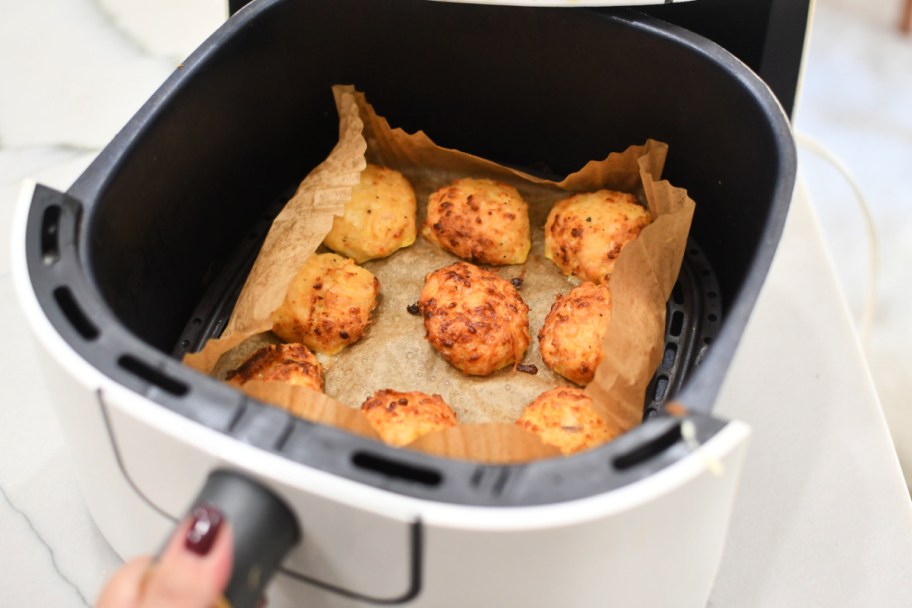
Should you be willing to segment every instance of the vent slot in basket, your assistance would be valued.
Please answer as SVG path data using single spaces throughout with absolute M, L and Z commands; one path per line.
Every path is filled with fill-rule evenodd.
M 53 292 L 53 297 L 61 312 L 76 332 L 86 340 L 91 341 L 97 339 L 100 333 L 96 325 L 90 320 L 76 300 L 69 288 L 65 286 L 59 286 Z
M 630 451 L 614 459 L 613 462 L 615 469 L 622 471 L 636 466 L 660 454 L 682 439 L 681 424 L 675 424 L 667 430 L 653 439 L 645 443 L 639 445 Z
M 352 458 L 352 463 L 357 467 L 388 477 L 432 487 L 440 485 L 443 479 L 442 474 L 435 470 L 390 459 L 367 452 L 361 451 L 355 453 Z
M 179 397 L 185 395 L 189 392 L 188 386 L 182 382 L 176 380 L 136 358 L 130 355 L 123 355 L 117 360 L 120 367 L 147 382 L 172 395 Z
M 57 262 L 60 258 L 59 235 L 59 225 L 61 214 L 61 207 L 57 205 L 50 205 L 45 210 L 42 217 L 40 244 L 42 257 L 42 261 L 46 266 L 50 266 Z

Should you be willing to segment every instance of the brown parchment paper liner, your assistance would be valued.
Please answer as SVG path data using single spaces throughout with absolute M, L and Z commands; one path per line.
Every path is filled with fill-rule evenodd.
M 288 286 L 298 270 L 319 245 L 331 229 L 334 216 L 341 215 L 354 187 L 359 183 L 360 174 L 366 167 L 365 153 L 367 145 L 362 133 L 363 123 L 350 90 L 335 87 L 333 91 L 339 115 L 339 141 L 327 158 L 302 181 L 292 198 L 275 219 L 239 297 L 232 315 L 223 333 L 223 337 L 242 332 L 250 333 L 261 327 L 271 314 L 284 300 Z
M 269 314 L 280 304 L 298 267 L 317 247 L 331 227 L 333 214 L 340 213 L 366 161 L 391 167 L 404 173 L 416 189 L 421 224 L 428 194 L 459 176 L 488 177 L 514 184 L 529 204 L 533 251 L 524 265 L 490 269 L 505 278 L 523 277 L 522 297 L 530 307 L 530 328 L 534 339 L 523 361 L 537 365 L 539 374 L 529 375 L 506 369 L 487 377 L 469 377 L 451 367 L 426 343 L 422 318 L 406 314 L 406 306 L 416 301 L 427 273 L 458 260 L 420 237 L 412 247 L 362 265 L 380 278 L 381 299 L 366 337 L 334 357 L 321 357 L 326 371 L 326 396 L 278 383 L 261 383 L 244 391 L 259 399 L 281 405 L 298 415 L 365 435 L 366 423 L 357 408 L 372 391 L 384 388 L 441 394 L 457 413 L 460 426 L 424 436 L 408 447 L 437 455 L 486 462 L 520 462 L 553 456 L 558 452 L 513 424 L 523 407 L 545 390 L 570 383 L 549 370 L 541 361 L 536 336 L 557 294 L 569 291 L 579 281 L 563 276 L 553 263 L 543 257 L 543 226 L 552 204 L 572 192 L 607 188 L 635 193 L 648 205 L 655 220 L 619 256 L 611 282 L 614 318 L 604 343 L 606 355 L 588 389 L 605 421 L 622 433 L 641 422 L 645 389 L 661 359 L 664 338 L 665 306 L 678 273 L 694 208 L 685 191 L 659 181 L 668 146 L 654 140 L 590 163 L 558 183 L 541 179 L 462 152 L 439 147 L 422 132 L 412 134 L 393 128 L 375 113 L 363 94 L 350 87 L 336 86 L 333 91 L 340 115 L 340 141 L 328 159 L 309 175 L 276 221 L 250 274 L 224 336 L 185 358 L 185 363 L 221 379 L 260 346 L 277 340 L 270 332 Z
M 300 267 L 315 250 L 332 227 L 333 216 L 343 214 L 345 203 L 351 198 L 352 190 L 359 182 L 360 174 L 366 167 L 365 153 L 367 145 L 363 133 L 364 126 L 351 87 L 334 87 L 333 92 L 339 117 L 339 141 L 325 160 L 303 179 L 292 198 L 274 220 L 245 283 L 220 339 L 210 340 L 200 352 L 187 354 L 183 363 L 207 374 L 213 370 L 222 355 L 254 335 L 272 329 L 270 315 L 283 301 L 289 284 Z

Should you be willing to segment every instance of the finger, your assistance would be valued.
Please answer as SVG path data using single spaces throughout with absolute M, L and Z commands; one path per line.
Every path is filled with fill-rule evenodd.
M 211 608 L 222 595 L 230 577 L 232 557 L 232 536 L 230 527 L 218 510 L 207 506 L 195 508 L 190 518 L 180 525 L 166 546 L 147 582 L 141 608 Z
M 140 604 L 140 595 L 145 576 L 151 563 L 151 557 L 141 557 L 132 560 L 119 569 L 103 588 L 96 603 L 96 608 L 138 608 Z

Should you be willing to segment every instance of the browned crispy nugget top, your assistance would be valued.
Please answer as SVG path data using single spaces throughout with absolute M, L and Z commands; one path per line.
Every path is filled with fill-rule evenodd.
M 598 415 L 593 406 L 591 398 L 580 388 L 558 387 L 542 394 L 526 407 L 517 422 L 520 427 L 539 436 L 547 444 L 557 447 L 563 454 L 571 454 L 595 447 L 614 438 L 620 433 L 611 427 Z
M 429 395 L 419 392 L 402 392 L 386 389 L 377 391 L 362 404 L 361 409 L 370 424 L 385 443 L 396 446 L 403 446 L 428 433 L 450 427 L 456 426 L 456 416 L 452 409 L 445 403 L 440 395 Z
M 464 262 L 457 262 L 428 275 L 418 303 L 425 324 L 427 340 L 443 357 L 458 369 L 470 375 L 486 375 L 506 366 L 520 362 L 530 342 L 528 315 L 529 309 L 511 283 L 489 271 Z
M 303 345 L 293 344 L 269 345 L 258 350 L 238 368 L 227 373 L 226 380 L 232 385 L 240 386 L 252 380 L 273 381 L 281 381 L 289 384 L 303 386 L 318 391 L 323 390 L 323 369 L 313 353 Z
M 636 238 L 642 230 L 651 220 L 648 210 L 639 204 L 633 195 L 609 190 L 601 190 L 596 192 L 576 194 L 556 203 L 550 212 L 545 227 L 545 257 L 551 260 L 567 275 L 572 275 L 587 281 L 601 282 L 612 274 L 616 259 L 625 245 Z
M 380 288 L 378 279 L 370 272 L 356 265 L 352 260 L 333 254 L 312 255 L 298 272 L 289 288 L 283 304 L 273 314 L 273 332 L 285 341 L 302 343 L 314 351 L 326 354 L 335 354 L 362 337 L 368 327 L 371 313 L 377 304 L 377 297 Z
M 359 183 L 353 190 L 352 197 L 346 205 L 343 216 L 336 216 L 331 230 L 323 241 L 327 247 L 360 263 L 373 259 L 389 256 L 398 249 L 411 245 L 416 240 L 416 198 L 412 186 L 400 172 L 368 163 L 367 168 L 362 172 Z
M 464 178 L 455 181 L 431 194 L 428 200 L 427 216 L 422 228 L 422 233 L 427 239 L 451 253 L 472 262 L 495 265 L 521 264 L 526 261 L 531 245 L 528 205 L 513 186 L 487 179 Z
M 559 295 L 550 310 L 538 335 L 542 358 L 551 369 L 577 384 L 586 385 L 593 379 L 595 371 L 602 359 L 602 341 L 609 326 L 611 315 L 611 293 L 608 286 L 586 282 L 573 289 L 566 296 Z

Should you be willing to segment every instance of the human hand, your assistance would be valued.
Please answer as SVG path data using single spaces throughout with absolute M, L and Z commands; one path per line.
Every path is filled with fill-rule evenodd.
M 207 506 L 199 506 L 185 521 L 180 524 L 157 560 L 147 556 L 134 559 L 123 566 L 106 584 L 96 604 L 96 608 L 212 608 L 218 606 L 231 574 L 233 549 L 231 528 L 217 509 Z

